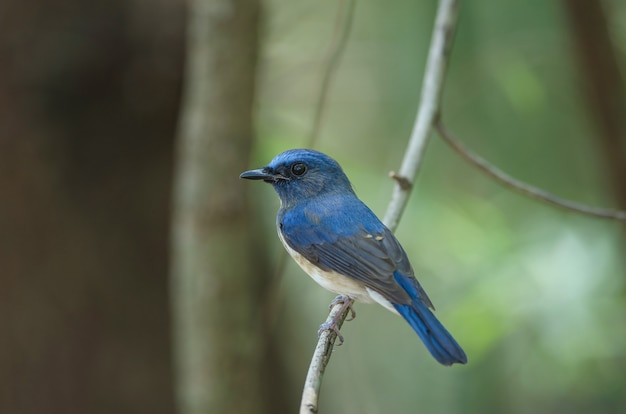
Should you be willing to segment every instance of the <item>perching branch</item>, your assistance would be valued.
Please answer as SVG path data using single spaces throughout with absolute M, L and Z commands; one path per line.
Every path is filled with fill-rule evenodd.
M 329 330 L 322 330 L 319 337 L 309 368 L 305 381 L 301 403 L 300 414 L 317 413 L 317 408 L 322 377 L 331 355 L 337 335 L 335 331 Z M 350 308 L 345 308 L 341 302 L 333 305 L 325 323 L 330 323 L 343 310 L 343 314 L 337 324 L 337 328 L 340 329 L 347 316 L 350 312 Z
M 592 207 L 572 201 L 560 198 L 546 191 L 518 180 L 492 165 L 482 158 L 470 150 L 453 136 L 445 127 L 440 117 L 436 122 L 436 127 L 442 139 L 467 161 L 500 183 L 514 190 L 530 197 L 555 206 L 579 213 L 607 219 L 620 220 L 626 220 L 626 212 L 624 211 Z
M 432 36 L 422 87 L 421 99 L 413 129 L 405 155 L 399 173 L 393 173 L 396 181 L 393 194 L 383 221 L 390 230 L 395 230 L 406 205 L 413 183 L 421 162 L 425 147 L 440 108 L 444 80 L 458 14 L 459 0 L 440 0 Z M 325 331 L 320 336 L 311 361 L 304 387 L 300 410 L 300 414 L 316 413 L 323 374 L 333 349 L 337 334 L 332 331 Z M 331 320 L 342 309 L 342 304 L 338 303 L 333 306 L 327 321 Z M 345 312 L 340 319 L 338 325 L 342 324 L 349 312 Z

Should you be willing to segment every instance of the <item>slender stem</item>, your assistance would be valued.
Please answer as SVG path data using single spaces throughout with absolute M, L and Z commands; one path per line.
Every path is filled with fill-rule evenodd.
M 413 183 L 421 163 L 428 140 L 431 134 L 434 122 L 439 112 L 446 71 L 458 15 L 459 0 L 440 0 L 422 86 L 420 103 L 411 136 L 399 172 L 393 174 L 396 183 L 383 221 L 391 230 L 395 231 L 408 200 Z
M 334 33 L 320 87 L 310 134 L 304 147 L 311 148 L 315 148 L 321 127 L 328 94 L 333 77 L 339 65 L 340 59 L 345 49 L 351 29 L 356 4 L 356 0 L 343 0 L 340 4 L 338 9 Z M 277 319 L 277 312 L 279 301 L 277 297 L 279 286 L 284 274 L 288 260 L 288 256 L 287 252 L 283 250 L 280 255 L 265 302 L 265 321 L 267 328 L 274 330 Z
M 300 408 L 300 414 L 306 414 L 317 413 L 318 409 L 318 404 L 322 378 L 326 367 L 330 359 L 337 335 L 335 331 L 331 330 L 322 330 L 315 348 L 305 381 Z M 337 318 L 337 328 L 340 329 L 347 316 L 351 312 L 350 308 L 345 308 L 343 302 L 333 305 L 325 323 L 328 324 Z M 338 316 L 343 310 L 343 315 Z
M 310 149 L 314 147 L 320 132 L 326 102 L 332 79 L 339 65 L 340 59 L 344 51 L 351 30 L 356 2 L 356 0 L 344 0 L 340 5 L 340 7 L 337 18 L 337 24 L 326 66 L 324 72 L 316 105 L 313 122 L 307 145 Z
M 453 136 L 445 127 L 441 119 L 436 120 L 436 127 L 442 139 L 467 161 L 500 183 L 514 190 L 530 197 L 558 207 L 579 213 L 601 218 L 617 220 L 626 220 L 626 212 L 624 211 L 592 207 L 584 204 L 560 198 L 542 189 L 532 186 L 509 175 L 491 164 L 470 150 Z
M 440 0 L 434 27 L 423 81 L 421 99 L 414 126 L 399 174 L 392 175 L 396 182 L 393 194 L 385 215 L 384 222 L 391 230 L 395 230 L 408 200 L 412 185 L 420 165 L 425 147 L 434 123 L 439 112 L 443 87 L 448 60 L 451 49 L 454 31 L 457 21 L 459 0 Z M 333 331 L 324 331 L 319 338 L 314 352 L 306 379 L 300 410 L 300 414 L 316 413 L 318 409 L 319 393 L 324 371 L 329 361 L 337 334 Z M 333 319 L 342 308 L 342 304 L 338 303 L 332 307 L 327 322 Z M 338 327 L 342 324 L 347 316 L 348 310 L 339 318 Z

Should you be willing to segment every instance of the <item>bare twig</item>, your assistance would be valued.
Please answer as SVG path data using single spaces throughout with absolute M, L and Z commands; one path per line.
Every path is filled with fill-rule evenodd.
M 300 414 L 306 414 L 317 413 L 318 409 L 318 403 L 322 377 L 331 355 L 337 335 L 335 331 L 329 330 L 323 330 L 320 335 L 313 355 L 305 381 L 300 410 Z M 338 303 L 332 307 L 325 323 L 329 323 L 333 321 L 342 310 L 342 303 Z M 350 308 L 344 310 L 344 314 L 338 319 L 337 328 L 341 328 L 344 321 L 350 312 Z
M 350 33 L 353 19 L 356 0 L 346 0 L 341 3 L 337 18 L 337 25 L 334 33 L 333 40 L 323 76 L 315 111 L 312 127 L 308 141 L 307 148 L 313 148 L 318 137 L 320 129 L 326 101 L 332 78 L 335 73 L 344 50 Z
M 533 198 L 561 208 L 579 213 L 601 218 L 617 220 L 626 220 L 626 212 L 622 211 L 593 207 L 558 197 L 546 191 L 518 180 L 494 166 L 470 150 L 453 136 L 445 127 L 440 117 L 435 124 L 438 131 L 443 140 L 447 143 L 459 154 L 466 160 L 479 169 L 502 184 L 514 190 Z
M 432 36 L 422 87 L 421 99 L 414 126 L 399 174 L 394 174 L 395 185 L 393 194 L 385 215 L 384 222 L 391 230 L 395 230 L 408 200 L 413 181 L 417 173 L 426 144 L 439 110 L 446 70 L 458 14 L 458 0 L 440 0 Z M 324 371 L 330 357 L 336 337 L 336 332 L 323 332 L 320 336 L 311 361 L 305 384 L 300 410 L 300 414 L 317 413 L 319 392 Z M 333 305 L 328 321 L 341 310 L 342 304 Z M 339 320 L 339 324 L 343 323 L 348 313 L 346 311 Z
M 421 164 L 422 157 L 435 120 L 439 111 L 444 80 L 458 14 L 458 0 L 440 0 L 423 81 L 420 104 L 410 139 L 399 172 L 393 174 L 396 184 L 383 221 L 393 232 L 397 226 L 408 200 L 413 181 Z
M 348 40 L 354 15 L 356 0 L 343 0 L 340 4 L 338 9 L 335 28 L 331 45 L 329 49 L 328 57 L 320 86 L 319 93 L 316 105 L 310 134 L 304 147 L 309 148 L 314 148 L 321 129 L 322 119 L 328 93 L 332 79 L 339 65 L 340 59 Z M 287 252 L 283 250 L 280 255 L 265 302 L 264 311 L 265 309 L 264 322 L 269 329 L 274 329 L 277 320 L 278 298 L 277 300 L 279 286 L 284 274 L 288 260 L 288 256 Z

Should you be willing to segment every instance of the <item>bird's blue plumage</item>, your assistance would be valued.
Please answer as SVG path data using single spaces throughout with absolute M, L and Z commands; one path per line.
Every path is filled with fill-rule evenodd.
M 242 178 L 259 179 L 272 183 L 282 203 L 277 218 L 279 236 L 292 256 L 316 281 L 332 291 L 366 301 L 375 301 L 403 316 L 417 333 L 433 356 L 442 364 L 466 363 L 467 359 L 462 349 L 429 309 L 434 306 L 416 279 L 406 254 L 396 238 L 366 205 L 358 199 L 339 164 L 327 155 L 312 150 L 298 149 L 284 152 L 276 157 L 264 169 L 248 171 L 242 174 Z
M 424 301 L 417 299 L 413 299 L 410 304 L 393 304 L 394 308 L 400 313 L 416 332 L 429 351 L 437 361 L 444 365 L 450 365 L 456 362 L 461 363 L 467 363 L 467 357 L 462 349 L 451 335 L 433 314 Z M 394 277 L 399 284 L 408 291 L 412 298 L 419 296 L 419 292 L 415 288 L 414 279 L 399 273 L 395 272 Z

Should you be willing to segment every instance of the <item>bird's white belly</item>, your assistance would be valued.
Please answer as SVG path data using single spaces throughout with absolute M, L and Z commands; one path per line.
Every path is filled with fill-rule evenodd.
M 301 268 L 315 281 L 321 286 L 326 289 L 337 294 L 350 297 L 356 301 L 367 303 L 378 303 L 392 312 L 397 314 L 396 310 L 389 301 L 384 298 L 381 294 L 365 286 L 356 280 L 336 272 L 330 271 L 323 271 L 289 246 L 285 241 L 279 231 L 278 233 L 279 237 L 286 250 Z

